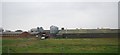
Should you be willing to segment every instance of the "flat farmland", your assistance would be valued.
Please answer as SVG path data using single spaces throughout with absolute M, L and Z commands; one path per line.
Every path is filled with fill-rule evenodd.
M 6 38 L 2 38 L 2 52 L 5 53 L 118 53 L 118 39 L 116 38 L 86 38 L 70 39 L 52 39 L 54 38 L 42 40 L 38 38 L 12 38 L 8 37 Z

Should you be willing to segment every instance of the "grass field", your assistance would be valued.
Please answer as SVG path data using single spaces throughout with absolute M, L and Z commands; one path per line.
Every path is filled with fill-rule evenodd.
M 2 43 L 2 52 L 5 53 L 118 53 L 118 39 L 116 38 L 87 38 L 71 39 L 50 39 L 42 40 L 35 38 L 3 38 L 2 41 L 3 45 Z
M 0 54 L 2 54 L 2 37 L 0 37 Z

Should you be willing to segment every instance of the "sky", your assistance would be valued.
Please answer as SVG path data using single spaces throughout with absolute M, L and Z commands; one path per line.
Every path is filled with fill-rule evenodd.
M 53 25 L 58 26 L 60 29 L 61 27 L 68 28 L 95 28 L 100 27 L 114 28 L 118 28 L 118 3 L 116 2 L 72 2 L 74 1 L 70 2 L 32 2 L 34 1 L 28 2 L 9 2 L 11 1 L 6 2 L 7 0 L 6 1 L 4 0 L 2 3 L 2 9 L 1 8 L 0 10 L 2 10 L 2 13 L 0 13 L 0 14 L 2 17 L 0 24 L 4 29 L 13 30 L 21 29 L 22 30 L 30 30 L 31 28 L 42 27 L 45 29 L 50 29 L 50 26 Z

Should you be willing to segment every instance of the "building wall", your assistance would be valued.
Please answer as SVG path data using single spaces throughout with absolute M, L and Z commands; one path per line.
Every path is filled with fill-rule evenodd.
M 118 33 L 75 33 L 71 34 L 67 34 L 57 35 L 56 38 L 107 38 L 114 37 L 118 37 Z

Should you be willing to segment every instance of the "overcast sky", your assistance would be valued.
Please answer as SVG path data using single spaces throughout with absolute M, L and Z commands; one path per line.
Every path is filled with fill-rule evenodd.
M 103 27 L 114 28 L 118 28 L 118 3 L 116 2 L 3 2 L 2 5 L 2 25 L 4 29 L 15 30 L 17 29 L 28 30 L 32 28 L 41 27 L 41 26 L 45 29 L 49 29 L 50 26 L 53 25 L 57 26 L 61 28 L 61 27 L 70 28 L 92 28 Z

